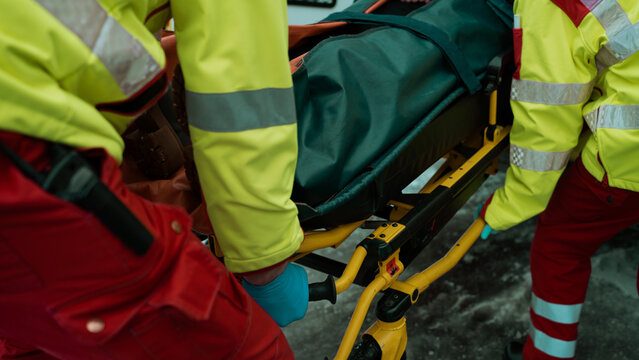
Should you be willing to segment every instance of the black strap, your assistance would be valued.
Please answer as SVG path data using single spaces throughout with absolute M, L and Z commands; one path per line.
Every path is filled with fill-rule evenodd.
M 129 248 L 137 255 L 144 255 L 150 247 L 153 241 L 153 236 L 149 231 L 129 209 L 100 180 L 89 163 L 76 151 L 57 144 L 50 144 L 51 160 L 51 170 L 44 174 L 39 172 L 2 142 L 0 142 L 0 148 L 21 172 L 51 194 L 68 201 L 92 213 Z
M 14 152 L 9 148 L 2 142 L 0 140 L 0 148 L 14 164 L 23 174 L 26 177 L 38 184 L 41 184 L 44 180 L 44 176 L 38 172 L 29 164 L 21 158 Z
M 423 38 L 430 40 L 433 44 L 439 48 L 457 75 L 467 88 L 472 95 L 481 89 L 481 84 L 469 65 L 460 49 L 451 41 L 446 33 L 433 25 L 428 23 L 404 16 L 394 15 L 382 15 L 345 11 L 331 14 L 322 21 L 342 21 L 350 23 L 357 23 L 381 25 L 385 25 L 408 30 Z

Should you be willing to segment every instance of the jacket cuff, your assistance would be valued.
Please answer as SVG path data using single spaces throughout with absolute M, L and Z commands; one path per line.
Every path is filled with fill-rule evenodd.
M 493 198 L 494 194 L 494 193 L 490 195 L 490 196 L 485 202 L 482 207 L 479 213 L 479 216 L 484 220 L 486 220 L 486 213 L 488 205 L 490 204 Z
M 236 275 L 243 276 L 249 276 L 258 274 L 266 272 L 271 270 L 277 267 L 282 265 L 284 263 L 289 261 L 290 257 L 286 259 L 268 267 L 252 271 L 240 273 L 236 273 Z

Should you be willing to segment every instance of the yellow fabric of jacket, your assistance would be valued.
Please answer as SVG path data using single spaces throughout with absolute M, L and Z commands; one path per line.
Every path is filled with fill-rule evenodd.
M 511 135 L 510 165 L 504 186 L 497 190 L 486 212 L 486 221 L 493 228 L 499 230 L 506 229 L 542 212 L 546 207 L 558 180 L 568 163 L 572 152 L 576 150 L 582 129 L 590 131 L 581 155 L 585 168 L 601 182 L 606 174 L 610 186 L 639 192 L 639 0 L 515 0 L 514 12 L 519 19 L 519 28 L 514 29 L 515 50 L 520 56 L 519 70 L 515 74 L 511 91 L 511 103 L 514 119 Z
M 188 108 L 195 158 L 209 215 L 229 269 L 235 272 L 245 272 L 263 268 L 284 260 L 298 248 L 303 238 L 295 206 L 290 199 L 297 153 L 297 129 L 287 51 L 286 1 L 282 0 L 178 0 L 170 3 L 165 0 L 0 0 L 0 122 L 0 129 L 81 148 L 102 148 L 121 161 L 124 144 L 120 135 L 134 118 L 148 108 L 166 90 L 165 56 L 155 34 L 173 15 L 178 41 L 178 52 L 185 77 Z

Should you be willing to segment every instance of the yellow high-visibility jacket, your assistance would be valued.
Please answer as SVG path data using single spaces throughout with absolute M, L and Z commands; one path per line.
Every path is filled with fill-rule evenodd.
M 276 0 L 144 0 L 0 0 L 0 89 L 0 129 L 81 148 L 102 147 L 118 160 L 122 158 L 124 144 L 120 135 L 129 123 L 165 91 L 167 80 L 164 70 L 165 56 L 154 34 L 173 16 L 178 40 L 178 53 L 185 77 L 189 118 L 195 158 L 209 215 L 225 257 L 227 267 L 233 272 L 247 272 L 266 267 L 284 260 L 298 248 L 303 238 L 295 206 L 290 199 L 297 153 L 297 128 L 287 50 L 286 0 Z
M 584 165 L 593 176 L 602 182 L 605 173 L 610 186 L 639 192 L 639 53 L 639 0 L 515 0 L 514 12 L 520 19 L 519 28 L 514 29 L 516 59 L 520 57 L 519 68 L 513 78 L 511 101 L 514 119 L 511 135 L 510 165 L 504 186 L 496 191 L 486 211 L 486 222 L 495 229 L 504 230 L 536 215 L 545 209 L 558 180 L 578 143 L 584 122 L 591 131 L 581 155 Z

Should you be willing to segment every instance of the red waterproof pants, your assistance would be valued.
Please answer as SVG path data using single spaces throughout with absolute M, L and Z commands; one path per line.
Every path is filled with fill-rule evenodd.
M 89 212 L 49 194 L 24 176 L 4 154 L 0 152 L 0 335 L 0 358 L 89 360 L 96 359 L 168 360 L 223 359 L 293 359 L 292 352 L 279 327 L 242 288 L 236 280 L 191 232 L 191 220 L 182 209 L 149 202 L 130 192 L 123 183 L 117 162 L 101 150 L 83 151 L 84 156 L 101 167 L 101 179 L 154 235 L 154 242 L 145 256 L 136 256 Z M 40 170 L 48 165 L 46 142 L 0 131 L 0 140 Z
M 559 181 L 546 210 L 539 216 L 536 231 L 532 244 L 530 259 L 533 291 L 530 312 L 532 325 L 524 348 L 524 359 L 574 359 L 577 336 L 577 330 L 581 308 L 584 302 L 591 271 L 590 258 L 600 246 L 620 231 L 639 222 L 639 193 L 608 186 L 606 178 L 600 183 L 585 169 L 580 159 L 568 168 Z

